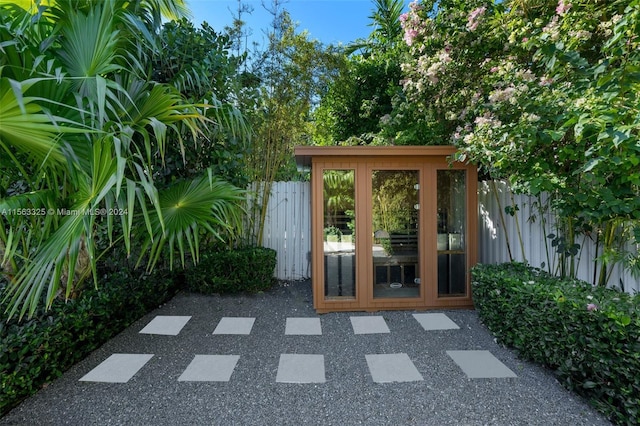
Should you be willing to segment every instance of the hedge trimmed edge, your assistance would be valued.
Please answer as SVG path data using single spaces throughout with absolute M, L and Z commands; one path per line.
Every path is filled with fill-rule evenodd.
M 537 269 L 518 263 L 499 265 L 478 265 L 472 269 L 472 285 L 475 305 L 481 319 L 502 344 L 516 349 L 521 357 L 544 365 L 552 369 L 564 386 L 583 396 L 598 410 L 616 424 L 640 424 L 640 296 L 598 287 L 576 280 L 560 279 Z
M 274 273 L 277 260 L 277 254 L 275 250 L 263 247 L 248 247 L 231 250 L 207 251 L 201 254 L 200 263 L 184 271 L 184 278 L 187 287 L 190 291 L 207 294 L 232 294 L 245 292 L 254 293 L 267 290 L 275 284 Z
M 0 320 L 0 417 L 25 398 L 35 393 L 44 385 L 58 378 L 62 373 L 148 312 L 170 299 L 178 291 L 173 279 L 168 273 L 134 276 L 128 271 L 124 270 L 109 275 L 98 290 L 93 288 L 85 290 L 80 298 L 67 302 L 57 301 L 48 312 L 41 311 L 31 319 L 20 322 Z M 1 313 L 7 308 L 0 305 Z

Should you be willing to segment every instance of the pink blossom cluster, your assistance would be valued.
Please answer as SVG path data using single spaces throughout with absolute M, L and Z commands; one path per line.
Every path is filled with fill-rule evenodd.
M 477 127 L 481 127 L 494 128 L 499 127 L 502 125 L 501 121 L 496 119 L 491 113 L 487 112 L 483 116 L 479 116 L 475 118 L 474 122 Z
M 536 77 L 531 70 L 527 69 L 525 70 L 521 70 L 516 73 L 516 76 L 526 82 L 532 82 L 536 80 Z
M 423 55 L 418 58 L 415 70 L 418 75 L 418 83 L 416 83 L 415 88 L 420 92 L 425 88 L 421 81 L 427 81 L 431 84 L 434 85 L 438 83 L 441 77 L 446 71 L 446 67 L 448 63 L 452 62 L 452 59 L 449 53 L 449 48 L 445 48 L 433 56 Z
M 543 32 L 549 34 L 550 39 L 554 41 L 558 39 L 559 37 L 559 32 L 560 26 L 559 22 L 558 17 L 557 15 L 554 15 L 552 19 L 547 24 L 543 29 Z
M 512 86 L 506 87 L 508 88 L 494 90 L 489 96 L 489 101 L 493 103 L 506 102 L 512 102 L 517 92 L 516 88 Z
M 482 17 L 486 11 L 486 7 L 482 6 L 475 9 L 470 13 L 468 17 L 468 21 L 466 27 L 471 32 L 475 31 L 480 23 Z
M 559 0 L 558 4 L 556 8 L 556 13 L 561 16 L 568 12 L 572 5 L 571 3 L 565 3 L 564 0 Z
M 418 14 L 418 12 L 424 7 L 416 2 L 418 1 L 414 1 L 409 4 L 409 12 L 400 15 L 400 22 L 402 27 L 404 31 L 404 40 L 408 46 L 412 45 L 415 38 L 420 34 L 420 30 L 422 27 L 422 20 Z
M 542 86 L 549 86 L 554 82 L 553 78 L 545 76 L 544 76 L 540 78 L 539 85 Z

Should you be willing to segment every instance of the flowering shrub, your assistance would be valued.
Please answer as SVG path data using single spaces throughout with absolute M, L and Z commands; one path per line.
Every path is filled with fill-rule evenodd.
M 475 304 L 481 319 L 501 343 L 516 349 L 521 357 L 540 363 L 554 370 L 563 385 L 588 399 L 591 404 L 613 421 L 620 424 L 639 424 L 640 418 L 640 297 L 600 287 L 594 287 L 578 280 L 562 280 L 525 265 L 524 264 L 480 265 L 472 270 L 472 286 Z
M 403 64 L 403 99 L 397 103 L 387 129 L 394 132 L 396 144 L 454 144 L 461 148 L 458 159 L 476 162 L 493 178 L 509 179 L 515 190 L 535 195 L 545 191 L 552 195 L 554 211 L 569 223 L 568 238 L 573 245 L 577 224 L 586 224 L 578 230 L 588 232 L 602 244 L 601 261 L 605 266 L 598 281 L 605 285 L 609 265 L 619 262 L 640 273 L 640 259 L 637 253 L 620 251 L 618 242 L 628 240 L 640 242 L 640 1 L 553 0 L 540 2 L 527 0 L 496 2 L 447 0 L 414 2 L 401 21 L 410 54 Z

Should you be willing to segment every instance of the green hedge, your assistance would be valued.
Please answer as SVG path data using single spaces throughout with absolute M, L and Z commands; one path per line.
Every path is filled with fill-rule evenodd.
M 232 250 L 206 250 L 201 255 L 200 263 L 184 271 L 184 278 L 187 288 L 191 291 L 207 294 L 219 293 L 224 294 L 231 294 L 244 292 L 253 293 L 267 290 L 273 286 L 276 281 L 273 277 L 277 259 L 275 250 L 262 247 L 249 247 Z
M 80 298 L 66 303 L 57 301 L 49 312 L 40 311 L 31 319 L 20 322 L 0 320 L 0 416 L 5 414 L 22 400 L 36 392 L 44 385 L 59 377 L 62 373 L 142 316 L 171 298 L 178 291 L 173 279 L 169 274 L 156 273 L 152 275 L 136 276 L 125 270 L 108 274 L 101 283 L 100 290 L 86 289 Z M 7 306 L 0 305 L 3 314 Z
M 554 370 L 560 382 L 570 389 L 587 398 L 594 407 L 618 424 L 640 424 L 640 297 L 605 288 L 594 287 L 587 283 L 575 280 L 563 280 L 522 264 L 513 263 L 500 265 L 477 265 L 472 271 L 472 285 L 475 305 L 483 322 L 502 343 L 516 349 L 522 357 L 542 364 Z

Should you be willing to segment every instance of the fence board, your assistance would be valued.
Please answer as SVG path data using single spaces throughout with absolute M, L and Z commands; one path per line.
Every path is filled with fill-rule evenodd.
M 274 182 L 266 214 L 263 242 L 263 246 L 277 250 L 277 262 L 275 277 L 281 280 L 299 280 L 309 278 L 311 273 L 310 256 L 310 234 L 311 230 L 310 193 L 310 182 Z M 255 190 L 257 185 L 253 185 L 251 190 Z

